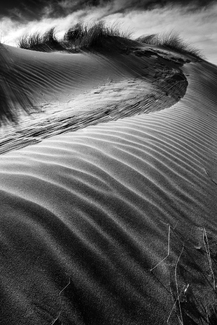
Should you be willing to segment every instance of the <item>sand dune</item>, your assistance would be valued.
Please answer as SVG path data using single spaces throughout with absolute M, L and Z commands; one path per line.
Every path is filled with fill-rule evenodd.
M 16 126 L 10 129 L 11 139 L 4 142 L 7 136 L 2 136 L 2 153 L 8 151 L 0 156 L 1 244 L 1 324 L 168 324 L 189 324 L 190 319 L 197 324 L 202 320 L 203 303 L 208 321 L 215 319 L 212 309 L 216 302 L 214 283 L 217 227 L 216 213 L 217 209 L 217 175 L 215 165 L 217 160 L 216 95 L 217 68 L 205 61 L 197 62 L 190 57 L 172 53 L 156 54 L 152 57 L 125 54 L 115 57 L 91 54 L 34 53 L 30 51 L 7 48 L 17 66 L 13 69 L 17 79 L 28 84 L 28 89 L 36 106 L 52 101 L 62 107 L 70 97 L 76 103 L 74 113 L 68 105 L 65 112 L 60 108 L 49 132 L 42 131 L 37 144 L 33 145 L 34 129 L 29 134 L 22 130 L 18 144 L 15 140 L 18 131 Z M 94 113 L 109 110 L 105 119 L 95 118 L 90 123 L 85 119 L 94 107 L 94 99 L 97 98 Z M 65 128 L 66 117 L 73 119 L 76 111 L 77 117 L 84 121 L 83 126 Z M 122 101 L 133 116 L 116 113 Z M 39 128 L 51 118 L 48 104 L 45 110 L 46 122 L 35 121 Z M 127 79 L 134 91 L 124 91 Z M 155 100 L 144 101 L 151 92 Z M 177 63 L 177 56 L 183 60 L 182 64 Z M 95 88 L 101 91 L 94 97 Z M 212 258 L 212 268 L 207 250 Z M 53 68 L 56 61 L 60 64 Z

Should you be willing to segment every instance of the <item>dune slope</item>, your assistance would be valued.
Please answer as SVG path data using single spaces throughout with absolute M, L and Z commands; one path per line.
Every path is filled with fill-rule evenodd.
M 136 115 L 81 128 L 75 131 L 53 136 L 33 145 L 0 155 L 0 190 L 1 212 L 0 224 L 1 284 L 1 324 L 135 324 L 178 324 L 193 320 L 196 324 L 203 320 L 204 308 L 208 320 L 214 318 L 212 310 L 215 305 L 215 265 L 210 264 L 209 253 L 213 261 L 215 257 L 217 226 L 216 212 L 217 208 L 217 175 L 215 170 L 217 134 L 216 92 L 217 68 L 206 62 L 189 62 L 175 67 L 174 61 L 170 60 L 171 67 L 186 77 L 188 85 L 180 95 L 165 105 L 163 99 L 168 97 L 166 88 L 157 109 Z M 138 71 L 145 62 L 139 56 Z M 162 61 L 168 74 L 168 61 Z M 149 74 L 149 85 L 154 83 Z M 90 53 L 88 60 L 96 59 Z M 87 73 L 84 77 L 86 83 L 89 77 Z M 86 69 L 83 60 L 81 69 Z M 104 60 L 98 56 L 96 60 Z M 124 71 L 123 79 L 127 77 Z M 159 82 L 156 88 L 160 89 Z

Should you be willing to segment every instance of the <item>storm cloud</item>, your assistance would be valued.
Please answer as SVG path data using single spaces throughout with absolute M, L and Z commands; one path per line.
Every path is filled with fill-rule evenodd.
M 215 1 L 203 0 L 194 1 L 188 0 L 127 0 L 63 0 L 59 1 L 39 0 L 29 0 L 27 1 L 15 2 L 13 7 L 10 0 L 2 11 L 0 6 L 0 40 L 5 43 L 11 45 L 16 46 L 19 40 L 23 35 L 36 32 L 43 33 L 52 27 L 56 27 L 56 35 L 61 38 L 66 30 L 77 23 L 92 24 L 103 21 L 110 26 L 117 26 L 122 32 L 131 33 L 133 38 L 154 33 L 163 33 L 174 32 L 180 35 L 184 40 L 202 51 L 205 55 L 207 59 L 217 64 L 216 54 L 217 42 L 217 24 L 216 20 L 217 12 L 217 5 Z
M 8 1 L 4 4 L 0 4 L 0 18 L 9 18 L 21 22 L 35 20 L 39 20 L 42 18 L 57 18 L 65 16 L 81 10 L 90 10 L 94 8 L 106 8 L 105 15 L 109 15 L 112 13 L 125 13 L 131 10 L 151 10 L 157 8 L 162 8 L 168 5 L 172 5 L 174 6 L 178 5 L 189 10 L 197 10 L 203 8 L 205 8 L 214 3 L 214 0 L 139 0 L 77 0 L 73 1 L 69 0 L 27 0 L 18 2 L 16 1 Z

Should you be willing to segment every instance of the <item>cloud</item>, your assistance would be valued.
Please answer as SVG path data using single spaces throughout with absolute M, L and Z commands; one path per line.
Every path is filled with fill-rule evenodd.
M 73 2 L 70 0 L 61 0 L 63 1 L 59 1 L 58 5 L 63 9 L 66 10 L 73 9 L 74 6 L 74 8 L 77 7 L 81 7 L 82 4 L 81 1 L 77 0 L 78 1 L 73 1 Z
M 217 47 L 217 22 L 216 18 L 217 14 L 217 4 L 216 4 L 208 8 L 202 8 L 197 11 L 184 10 L 179 6 L 167 6 L 163 8 L 156 8 L 148 11 L 134 10 L 127 13 L 115 13 L 106 18 L 105 21 L 110 24 L 118 23 L 122 30 L 128 32 L 132 32 L 132 37 L 136 38 L 142 35 L 158 34 L 161 33 L 165 34 L 173 31 L 178 34 L 188 43 L 194 47 L 200 49 L 208 59 L 217 65 L 217 55 L 216 51 Z
M 184 7 L 191 8 L 191 10 L 206 7 L 216 1 L 212 0 L 36 0 L 23 0 L 18 2 L 14 6 L 14 2 L 8 1 L 4 2 L 4 6 L 0 4 L 0 17 L 10 18 L 22 22 L 23 19 L 28 21 L 41 19 L 41 17 L 46 18 L 54 18 L 63 17 L 73 13 L 76 11 L 98 8 L 107 8 L 107 14 L 115 13 L 123 13 L 132 10 L 138 9 L 142 10 L 158 8 L 158 7 L 162 8 L 168 5 L 181 5 Z
M 21 10 L 17 8 L 14 8 L 9 10 L 10 17 L 16 20 L 20 20 L 24 19 L 25 21 L 25 16 L 23 15 Z
M 196 9 L 206 7 L 215 2 L 215 0 L 79 0 L 75 1 L 67 0 L 60 0 L 57 4 L 61 7 L 67 10 L 68 9 L 78 10 L 83 9 L 88 6 L 91 7 L 101 7 L 108 6 L 113 7 L 114 10 L 118 11 L 123 11 L 135 9 L 151 9 L 159 7 L 164 7 L 170 4 L 175 5 L 182 5 L 183 7 L 187 6 L 187 7 L 191 6 L 191 11 L 193 7 Z
M 91 6 L 87 7 L 87 2 L 90 6 L 90 1 L 73 1 L 63 0 L 56 5 L 69 13 L 63 16 L 53 14 L 54 6 L 48 3 L 43 8 L 41 19 L 34 19 L 28 22 L 23 20 L 22 21 L 15 21 L 9 18 L 4 18 L 0 19 L 0 31 L 1 41 L 7 44 L 16 45 L 20 37 L 24 34 L 37 32 L 42 33 L 52 27 L 56 27 L 57 35 L 60 38 L 66 30 L 78 22 L 92 24 L 98 21 L 103 20 L 108 26 L 117 25 L 122 32 L 132 32 L 132 36 L 136 38 L 144 34 L 165 33 L 173 31 L 176 32 L 186 41 L 197 48 L 201 49 L 208 59 L 217 64 L 216 47 L 217 49 L 217 23 L 216 19 L 217 13 L 217 4 L 207 7 L 202 6 L 202 1 L 200 10 L 192 10 L 192 1 L 189 6 L 169 5 L 161 7 L 157 6 L 148 10 L 142 10 L 137 7 L 144 4 L 144 0 L 138 1 L 134 0 L 106 1 L 97 1 L 98 5 L 93 6 L 93 1 L 91 1 Z M 73 11 L 72 7 L 81 8 Z M 126 10 L 127 5 L 129 9 L 134 4 L 133 8 Z M 120 10 L 125 5 L 125 10 Z

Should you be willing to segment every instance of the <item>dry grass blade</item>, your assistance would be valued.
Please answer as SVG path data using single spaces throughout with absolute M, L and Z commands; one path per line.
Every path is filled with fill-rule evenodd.
M 178 281 L 177 274 L 177 270 L 178 264 L 182 255 L 184 250 L 184 246 L 183 246 L 176 262 L 175 267 L 175 279 L 176 293 L 176 297 L 174 303 L 167 319 L 167 323 L 169 323 L 170 319 L 174 309 L 176 308 L 178 302 L 179 315 L 178 317 L 181 325 L 184 325 L 182 314 L 181 306 L 180 301 L 180 296 L 183 295 L 181 294 L 187 290 L 189 285 L 185 286 L 184 287 L 179 293 Z
M 62 324 L 59 319 L 61 315 L 61 310 L 60 310 L 55 318 L 52 322 L 51 325 L 53 325 Z M 61 296 L 61 295 L 66 288 L 71 284 L 71 280 L 70 277 L 68 282 L 64 287 L 59 293 L 59 296 Z
M 175 269 L 175 282 L 177 294 L 177 300 L 179 312 L 179 316 L 180 324 L 184 324 L 183 320 L 181 307 L 180 300 L 180 296 L 182 292 L 181 290 L 179 294 L 179 290 L 178 281 L 177 274 L 177 270 L 178 264 L 182 255 L 182 254 L 184 250 L 184 246 L 183 246 L 178 258 L 176 262 Z
M 68 282 L 63 289 L 59 292 L 59 297 L 63 292 L 71 283 L 71 280 L 70 277 Z
M 52 322 L 51 325 L 57 325 L 57 322 L 60 324 L 59 318 L 61 314 L 61 311 L 60 311 L 57 316 Z
M 150 270 L 151 272 L 161 264 L 169 257 L 170 253 L 170 244 L 171 228 L 169 224 L 168 227 L 168 244 L 167 255 L 158 263 L 152 268 Z
M 207 256 L 210 270 L 211 271 L 213 287 L 214 291 L 216 288 L 216 284 L 215 277 L 213 269 L 211 256 L 210 251 L 208 238 L 207 233 L 205 228 L 203 228 L 203 241 Z

